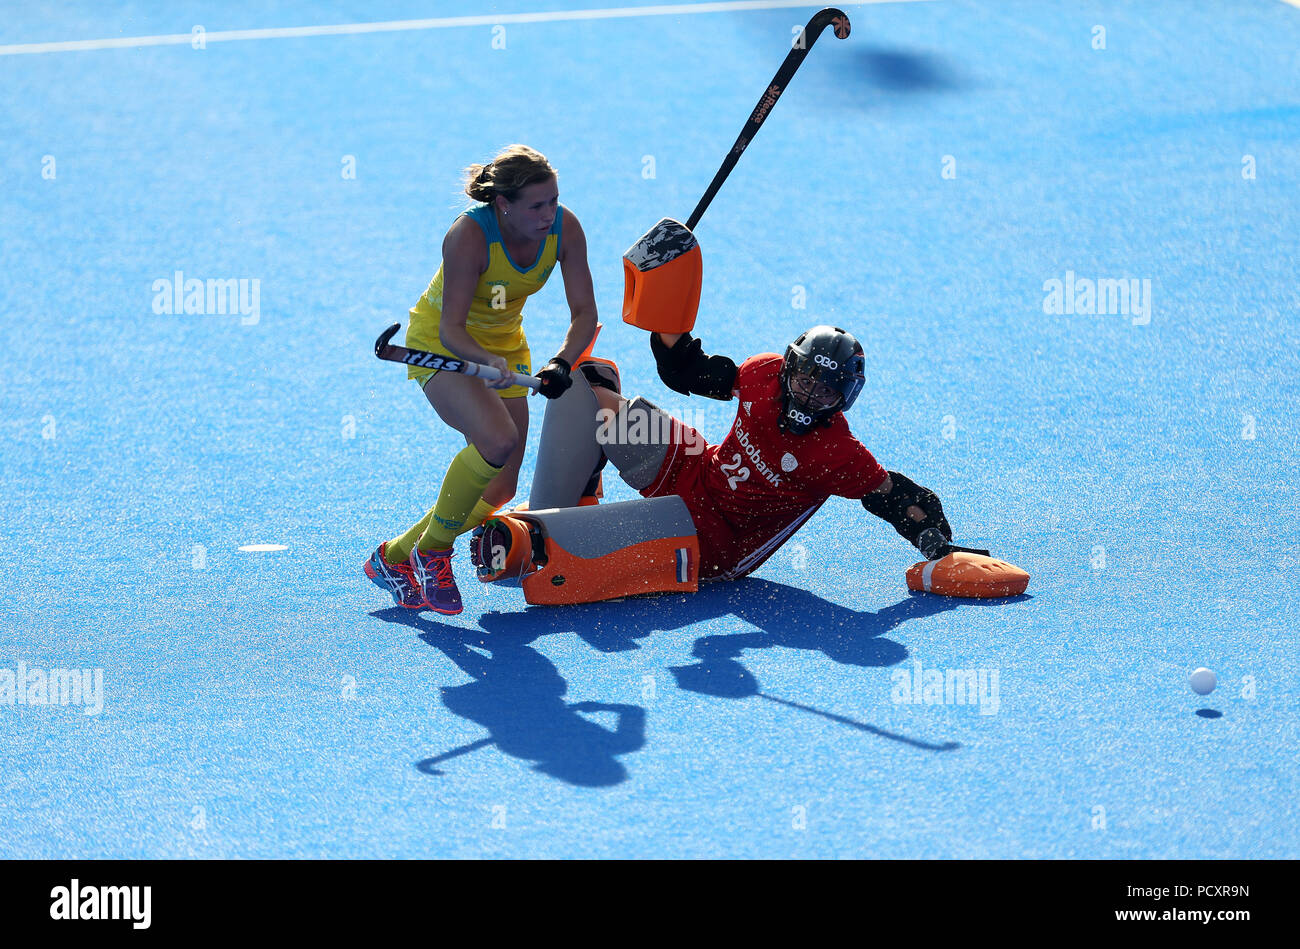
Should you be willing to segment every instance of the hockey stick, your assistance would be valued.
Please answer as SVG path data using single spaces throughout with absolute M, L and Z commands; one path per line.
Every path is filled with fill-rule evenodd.
M 702 280 L 702 264 L 699 246 L 693 230 L 784 91 L 822 31 L 830 24 L 839 39 L 850 35 L 850 19 L 840 10 L 828 7 L 813 16 L 799 35 L 685 225 L 674 219 L 664 218 L 648 231 L 624 253 L 625 290 L 622 316 L 625 322 L 649 331 L 671 335 L 687 332 L 693 328 L 698 310 Z
M 764 93 L 709 186 L 686 223 L 686 228 L 693 231 L 705 211 L 737 163 L 741 155 L 762 125 L 825 27 L 831 25 L 837 38 L 844 39 L 850 35 L 851 25 L 848 16 L 839 9 L 829 7 L 823 9 L 811 18 Z
M 938 552 L 943 556 L 956 552 L 965 552 L 987 557 L 991 556 L 989 550 L 985 549 L 969 548 L 948 543 Z
M 927 561 L 937 560 L 955 552 L 963 552 L 975 554 L 987 557 L 991 555 L 988 550 L 965 547 L 953 544 L 936 528 L 927 528 L 918 538 L 917 546 Z
M 501 373 L 492 367 L 436 353 L 413 349 L 390 343 L 391 339 L 401 327 L 396 322 L 379 335 L 374 347 L 375 355 L 380 359 L 434 370 L 455 372 L 494 381 L 501 378 Z M 541 381 L 535 377 L 516 373 L 515 377 L 516 383 L 534 390 L 540 390 Z

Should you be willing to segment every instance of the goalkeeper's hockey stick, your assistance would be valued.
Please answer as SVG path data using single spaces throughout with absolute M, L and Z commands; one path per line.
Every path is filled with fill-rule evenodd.
M 849 19 L 843 11 L 829 7 L 820 11 L 810 19 L 756 106 L 715 176 L 686 223 L 686 228 L 692 231 L 736 164 L 749 143 L 762 125 L 825 27 L 831 25 L 837 38 L 843 39 L 849 36 L 851 28 Z
M 936 528 L 928 528 L 919 535 L 917 546 L 927 560 L 937 560 L 955 552 L 963 552 L 981 555 L 986 557 L 991 555 L 988 550 L 965 547 L 953 544 Z
M 375 355 L 382 360 L 397 362 L 422 368 L 460 373 L 494 381 L 501 378 L 501 373 L 492 367 L 445 355 L 392 344 L 390 340 L 400 328 L 400 324 L 395 323 L 382 332 L 374 344 Z M 515 373 L 516 383 L 533 390 L 539 390 L 542 382 L 536 377 Z

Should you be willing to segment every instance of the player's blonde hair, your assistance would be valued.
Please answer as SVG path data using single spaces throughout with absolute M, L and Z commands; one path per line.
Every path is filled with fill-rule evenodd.
M 520 191 L 526 186 L 546 181 L 558 175 L 543 154 L 521 143 L 508 146 L 486 165 L 474 164 L 465 169 L 465 193 L 474 200 L 490 204 L 499 194 L 512 202 L 517 200 Z

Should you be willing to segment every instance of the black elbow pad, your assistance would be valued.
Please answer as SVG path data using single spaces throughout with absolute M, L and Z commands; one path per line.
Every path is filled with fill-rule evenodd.
M 936 529 L 949 542 L 952 538 L 952 531 L 944 514 L 941 502 L 934 492 L 917 484 L 906 476 L 894 471 L 888 471 L 893 486 L 888 494 L 870 493 L 862 499 L 862 504 L 867 511 L 891 524 L 897 533 L 919 549 L 922 536 L 928 529 Z M 922 521 L 915 521 L 907 515 L 907 509 L 914 505 L 921 509 L 926 515 Z
M 672 390 L 686 395 L 695 394 L 726 401 L 731 399 L 737 371 L 735 363 L 726 356 L 709 356 L 703 353 L 701 343 L 688 333 L 682 335 L 672 347 L 665 346 L 657 334 L 651 333 L 651 346 L 660 379 Z

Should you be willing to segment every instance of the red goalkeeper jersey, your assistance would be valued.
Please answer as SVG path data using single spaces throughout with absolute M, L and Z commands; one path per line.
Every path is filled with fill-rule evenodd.
M 673 443 L 656 478 L 641 493 L 648 497 L 676 494 L 685 500 L 700 538 L 702 579 L 732 579 L 753 572 L 833 495 L 859 499 L 882 484 L 887 474 L 868 449 L 852 435 L 843 414 L 836 414 L 829 426 L 820 426 L 801 436 L 780 431 L 781 393 L 779 379 L 782 356 L 762 353 L 739 365 L 732 395 L 740 402 L 732 429 L 720 445 L 707 447 L 701 452 L 688 449 L 705 443 L 700 433 L 678 421 L 674 426 Z

